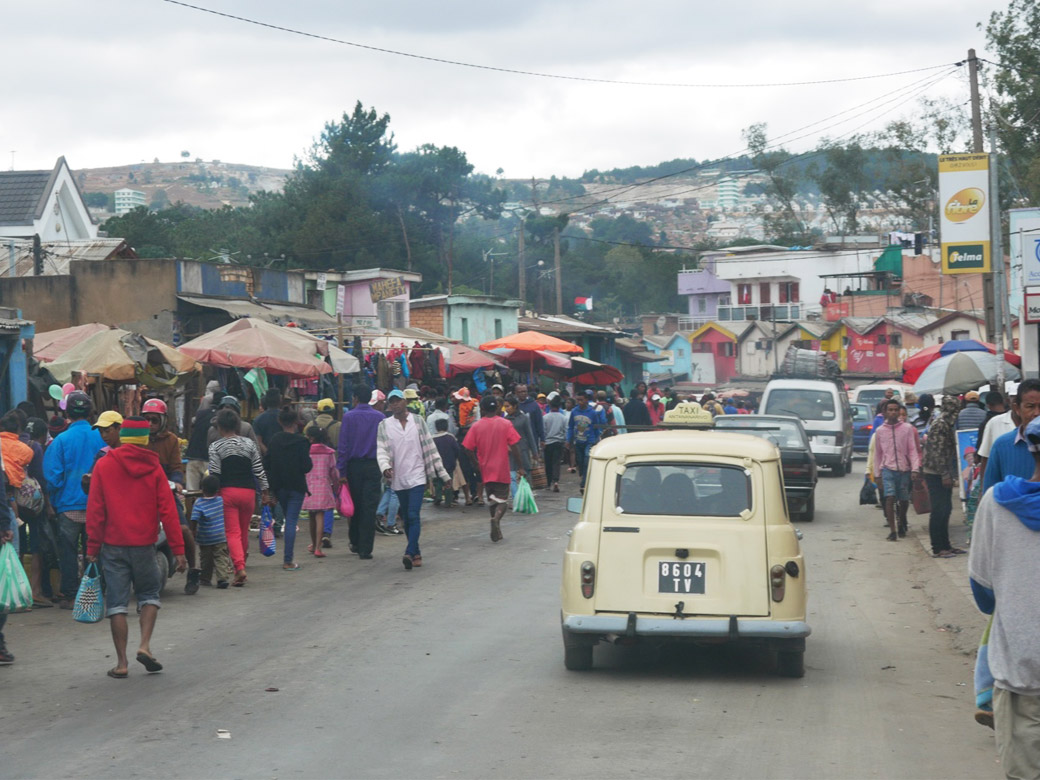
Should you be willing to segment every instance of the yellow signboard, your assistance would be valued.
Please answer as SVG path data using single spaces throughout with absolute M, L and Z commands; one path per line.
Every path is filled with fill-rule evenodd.
M 940 220 L 942 267 L 943 274 L 986 273 L 991 271 L 990 245 L 989 154 L 959 154 L 939 156 L 939 192 L 941 208 Z

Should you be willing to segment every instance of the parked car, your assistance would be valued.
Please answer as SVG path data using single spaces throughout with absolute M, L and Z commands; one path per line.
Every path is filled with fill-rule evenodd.
M 790 521 L 784 499 L 779 450 L 771 442 L 723 431 L 670 429 L 603 439 L 591 452 L 584 498 L 571 498 L 567 509 L 581 513 L 565 551 L 561 592 L 561 621 L 566 669 L 587 671 L 593 664 L 593 646 L 602 641 L 627 643 L 676 641 L 755 644 L 775 653 L 780 675 L 803 677 L 805 640 L 811 631 L 806 621 L 806 576 L 799 535 Z
M 885 396 L 885 392 L 890 389 L 894 391 L 896 400 L 904 402 L 907 392 L 912 391 L 912 385 L 894 381 L 892 382 L 860 385 L 853 390 L 852 403 L 861 403 L 869 405 L 872 410 L 871 418 L 875 415 L 873 411 Z
M 780 451 L 784 485 L 784 491 L 790 515 L 798 515 L 802 520 L 812 521 L 814 517 L 815 494 L 818 472 L 815 457 L 812 452 L 809 440 L 801 421 L 795 417 L 774 415 L 732 415 L 715 417 L 715 429 L 737 431 L 762 438 L 775 444 Z
M 874 406 L 864 403 L 851 403 L 850 408 L 852 413 L 853 429 L 853 452 L 859 454 L 868 454 L 869 444 L 873 432 Z
M 853 429 L 851 412 L 844 384 L 840 379 L 828 378 L 777 378 L 769 381 L 765 389 L 760 409 L 763 414 L 795 416 L 802 421 L 810 438 L 810 445 L 819 465 L 829 467 L 835 476 L 842 476 L 852 470 L 853 446 Z

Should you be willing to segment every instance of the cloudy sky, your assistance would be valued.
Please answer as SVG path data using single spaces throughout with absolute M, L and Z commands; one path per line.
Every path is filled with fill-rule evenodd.
M 764 120 L 773 138 L 789 133 L 788 148 L 797 151 L 814 146 L 818 138 L 872 129 L 912 112 L 919 94 L 967 101 L 966 73 L 940 68 L 884 78 L 800 86 L 735 87 L 643 86 L 546 78 L 449 65 L 308 38 L 216 16 L 160 0 L 5 0 L 0 15 L 4 22 L 4 100 L 0 112 L 0 163 L 20 169 L 49 168 L 62 153 L 75 169 L 177 158 L 183 149 L 201 158 L 286 168 L 305 151 L 324 125 L 360 102 L 391 115 L 391 126 L 402 151 L 427 143 L 459 146 L 480 171 L 512 177 L 578 175 L 587 169 L 651 164 L 679 157 L 715 158 L 742 151 L 740 129 Z M 740 3 L 697 0 L 526 0 L 520 3 L 466 0 L 295 0 L 193 0 L 200 7 L 355 43 L 498 68 L 612 81 L 724 85 L 822 81 L 951 65 L 973 47 L 984 57 L 985 35 L 975 26 L 1007 4 L 990 0 L 863 0 L 859 2 L 750 0 Z

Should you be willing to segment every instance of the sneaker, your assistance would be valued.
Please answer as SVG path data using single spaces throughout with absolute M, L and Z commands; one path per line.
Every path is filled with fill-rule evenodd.
M 219 580 L 216 587 L 219 589 L 227 589 L 229 586 L 229 582 L 225 580 Z
M 349 544 L 349 549 L 351 553 L 357 553 L 358 549 L 356 545 L 354 544 Z
M 380 534 L 384 535 L 388 535 L 390 533 L 388 529 L 384 523 L 378 520 L 375 525 L 375 531 Z
M 402 558 L 402 562 L 405 570 L 410 571 L 413 567 L 413 561 L 411 555 L 405 554 Z
M 186 582 L 184 589 L 185 595 L 192 595 L 196 594 L 199 588 L 201 569 L 189 569 L 187 573 Z
M 982 709 L 976 711 L 974 718 L 978 724 L 989 727 L 990 729 L 994 729 L 994 715 L 992 711 L 988 710 L 980 710 Z
M 397 526 L 395 525 L 393 526 L 387 526 L 387 533 L 393 535 L 402 535 L 403 531 Z
M 7 665 L 11 664 L 15 661 L 15 657 L 8 650 L 6 646 L 3 642 L 0 642 L 0 665 Z
M 333 545 L 330 536 L 324 535 L 321 540 L 321 547 L 325 549 L 331 549 Z

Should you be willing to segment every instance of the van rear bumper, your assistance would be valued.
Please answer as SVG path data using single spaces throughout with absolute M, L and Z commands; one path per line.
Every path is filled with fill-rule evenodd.
M 782 621 L 747 618 L 735 618 L 736 635 L 732 637 L 730 617 L 681 619 L 640 617 L 636 615 L 634 632 L 636 636 L 768 639 L 803 638 L 811 635 L 811 629 L 805 621 Z M 571 633 L 605 635 L 624 635 L 629 633 L 629 616 L 620 614 L 602 615 L 567 615 L 563 621 L 564 628 Z

